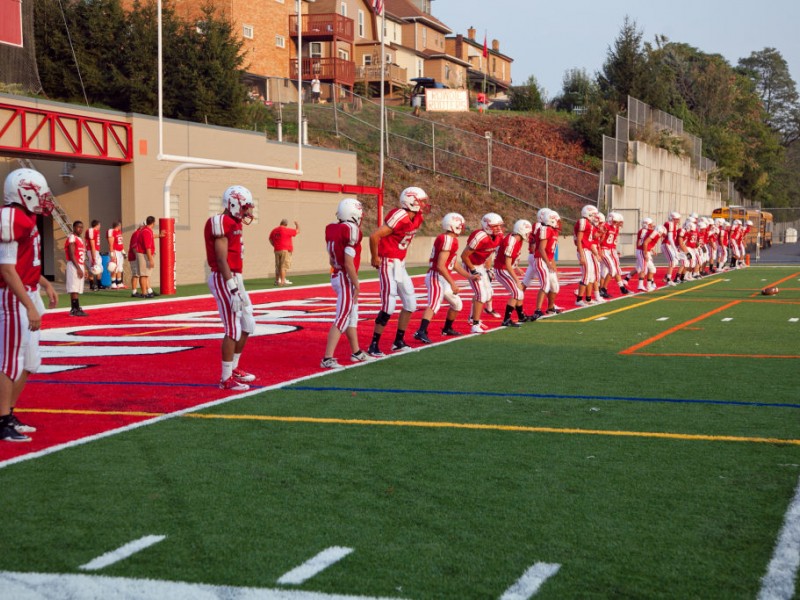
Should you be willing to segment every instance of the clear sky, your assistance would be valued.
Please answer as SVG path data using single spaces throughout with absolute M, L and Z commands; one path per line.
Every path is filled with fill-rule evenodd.
M 689 44 L 708 54 L 721 54 L 733 66 L 752 52 L 772 47 L 779 51 L 788 64 L 791 75 L 800 90 L 800 0 L 676 0 L 664 1 L 576 0 L 542 2 L 534 0 L 432 0 L 432 13 L 455 33 L 465 35 L 471 25 L 478 30 L 476 37 L 482 44 L 486 32 L 491 48 L 491 39 L 499 39 L 501 52 L 513 58 L 512 75 L 514 84 L 522 84 L 533 74 L 550 98 L 560 93 L 565 70 L 584 67 L 591 77 L 601 68 L 609 48 L 618 36 L 626 15 L 644 32 L 643 41 L 653 41 L 656 35 L 663 34 L 672 41 Z

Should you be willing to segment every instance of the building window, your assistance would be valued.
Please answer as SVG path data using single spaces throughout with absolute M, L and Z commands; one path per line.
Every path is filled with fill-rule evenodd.
M 244 24 L 243 27 L 243 37 L 247 39 L 253 39 L 254 35 L 254 28 L 252 25 Z
M 444 70 L 445 74 L 445 78 L 446 80 L 450 80 L 451 76 L 451 70 L 450 66 L 446 64 Z
M 423 27 L 422 30 L 422 44 L 423 48 L 427 48 L 427 28 Z
M 322 58 L 322 42 L 311 42 L 309 46 L 309 53 L 310 57 L 315 58 Z
M 281 48 L 285 48 L 286 45 L 284 36 L 279 35 L 275 35 L 275 43 L 276 47 Z
M 362 10 L 358 10 L 358 33 L 359 37 L 364 38 L 365 36 L 364 13 Z
M 339 58 L 343 60 L 348 61 L 349 59 L 349 54 L 346 50 L 340 49 L 339 49 L 337 53 Z
M 347 5 L 345 2 L 341 2 L 340 5 L 340 15 L 346 17 L 347 15 Z
M 421 78 L 424 74 L 423 69 L 423 62 L 420 58 L 417 61 L 417 76 Z
M 372 64 L 372 56 L 370 55 L 364 55 L 363 58 L 363 62 L 364 66 L 371 66 Z

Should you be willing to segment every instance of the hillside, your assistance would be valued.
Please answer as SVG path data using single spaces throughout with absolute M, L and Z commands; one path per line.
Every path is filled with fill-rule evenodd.
M 551 190 L 547 197 L 543 190 L 530 201 L 520 201 L 500 193 L 490 193 L 485 185 L 480 185 L 388 158 L 385 163 L 386 204 L 393 207 L 400 190 L 412 185 L 425 189 L 431 199 L 431 213 L 427 220 L 424 233 L 437 234 L 441 217 L 448 212 L 460 212 L 465 216 L 469 228 L 475 227 L 486 212 L 496 212 L 502 216 L 509 227 L 518 219 L 534 220 L 537 210 L 546 204 L 558 210 L 566 221 L 572 220 L 585 202 L 578 198 L 563 195 L 559 197 Z M 490 130 L 496 145 L 505 144 L 551 159 L 551 170 L 556 161 L 586 171 L 597 172 L 591 165 L 598 160 L 587 156 L 582 139 L 568 126 L 567 117 L 552 114 L 531 116 L 502 112 L 494 112 L 485 114 L 469 113 L 435 113 L 423 114 L 424 119 L 476 134 L 479 143 Z M 376 186 L 379 167 L 378 151 L 369 145 L 359 145 L 345 138 L 321 135 L 313 141 L 325 146 L 350 149 L 357 152 L 359 159 L 359 184 Z M 523 173 L 530 171 L 532 177 L 544 177 L 524 156 L 515 158 L 514 170 Z M 368 222 L 375 219 L 374 206 L 366 202 Z M 460 152 L 470 152 L 463 141 L 453 143 Z M 589 186 L 588 194 L 596 194 L 596 187 Z M 474 165 L 485 165 L 485 160 Z

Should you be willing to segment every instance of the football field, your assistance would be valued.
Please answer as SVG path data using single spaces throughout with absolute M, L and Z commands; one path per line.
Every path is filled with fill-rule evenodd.
M 101 309 L 85 324 L 56 315 L 46 325 L 46 371 L 30 379 L 18 415 L 40 427 L 32 443 L 0 446 L 0 498 L 8 523 L 0 540 L 0 598 L 268 598 L 320 600 L 332 598 L 454 599 L 595 598 L 796 598 L 800 555 L 800 271 L 796 267 L 752 267 L 556 315 L 521 327 L 452 339 L 412 352 L 331 373 L 318 368 L 333 307 L 329 285 L 252 293 L 260 330 L 247 347 L 242 367 L 259 374 L 258 388 L 236 397 L 218 391 L 219 324 L 210 298 L 170 300 Z M 377 285 L 365 286 L 361 338 L 368 341 L 376 308 Z M 388 348 L 397 320 L 392 319 L 382 344 Z M 761 296 L 761 288 L 779 286 L 776 296 Z M 558 303 L 571 307 L 568 290 Z

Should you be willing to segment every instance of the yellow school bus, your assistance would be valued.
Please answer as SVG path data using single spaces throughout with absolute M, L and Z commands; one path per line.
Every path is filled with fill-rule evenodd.
M 770 247 L 772 242 L 773 222 L 773 216 L 770 212 L 756 210 L 752 208 L 736 207 L 732 208 L 724 207 L 715 209 L 712 214 L 712 218 L 721 218 L 729 221 L 737 219 L 741 220 L 743 224 L 748 220 L 752 221 L 754 225 L 745 240 L 745 246 L 748 251 L 755 249 L 760 233 L 760 248 L 762 249 Z

